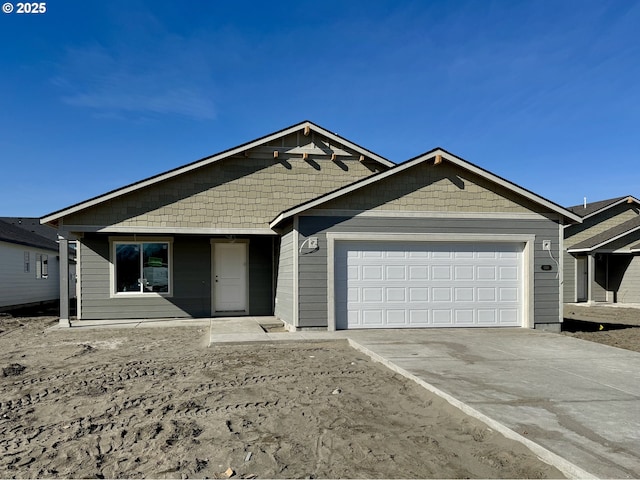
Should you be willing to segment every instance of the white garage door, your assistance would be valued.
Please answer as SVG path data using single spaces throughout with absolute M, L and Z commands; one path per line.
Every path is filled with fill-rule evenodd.
M 392 328 L 522 326 L 523 316 L 523 245 L 502 243 L 364 242 L 343 241 L 336 243 L 335 274 L 336 328 Z

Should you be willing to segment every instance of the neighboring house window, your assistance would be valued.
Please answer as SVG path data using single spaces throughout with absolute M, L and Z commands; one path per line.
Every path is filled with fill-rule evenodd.
M 48 255 L 44 254 L 36 254 L 36 278 L 48 279 Z
M 26 251 L 24 253 L 24 271 L 25 273 L 29 273 L 30 271 L 30 252 Z
M 153 293 L 170 294 L 171 265 L 170 261 L 171 247 L 170 242 L 127 242 L 114 242 L 114 280 L 116 293 Z

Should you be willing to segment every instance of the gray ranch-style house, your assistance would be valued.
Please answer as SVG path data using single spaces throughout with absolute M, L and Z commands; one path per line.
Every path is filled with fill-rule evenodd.
M 582 218 L 582 223 L 565 226 L 565 249 L 563 259 L 565 271 L 564 298 L 567 303 L 585 302 L 591 304 L 599 302 L 614 303 L 640 303 L 640 201 L 632 196 L 624 196 L 570 207 L 571 211 Z
M 78 319 L 120 319 L 177 317 L 278 316 L 289 329 L 318 329 L 458 327 L 521 327 L 559 330 L 562 317 L 562 265 L 557 263 L 563 248 L 563 226 L 581 222 L 581 216 L 439 148 L 398 165 L 307 120 L 248 143 L 49 214 L 41 220 L 59 230 L 61 258 L 66 250 L 66 240 L 78 239 Z M 61 324 L 68 325 L 68 312 L 62 303 Z

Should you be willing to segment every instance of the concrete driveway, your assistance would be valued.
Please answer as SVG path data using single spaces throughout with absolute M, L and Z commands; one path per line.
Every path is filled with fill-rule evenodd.
M 561 335 L 525 329 L 434 329 L 412 330 L 364 330 L 325 332 L 265 333 L 256 322 L 256 328 L 247 330 L 247 319 L 231 321 L 226 327 L 223 321 L 212 320 L 212 346 L 219 342 L 320 340 L 346 338 L 353 346 L 445 398 L 466 412 L 481 419 L 504 434 L 526 444 L 543 459 L 554 465 L 571 477 L 640 478 L 640 354 Z M 234 331 L 233 323 L 243 326 L 241 331 Z

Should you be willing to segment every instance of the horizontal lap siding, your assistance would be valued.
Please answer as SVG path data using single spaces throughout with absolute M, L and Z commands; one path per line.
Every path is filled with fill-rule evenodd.
M 634 256 L 627 268 L 618 291 L 618 303 L 640 303 L 640 256 Z
M 559 323 L 559 312 L 560 290 L 557 267 L 547 251 L 542 251 L 541 240 L 551 240 L 553 258 L 559 260 L 559 228 L 556 222 L 543 219 L 473 219 L 413 218 L 347 217 L 310 216 L 299 218 L 300 245 L 309 236 L 318 236 L 318 251 L 304 255 L 304 249 L 299 256 L 299 326 L 304 327 L 327 326 L 327 251 L 326 232 L 339 233 L 419 233 L 452 234 L 452 241 L 456 241 L 456 234 L 484 234 L 491 235 L 506 234 L 535 235 L 534 256 L 534 322 L 538 324 Z M 552 271 L 542 271 L 542 265 L 552 265 Z
M 32 247 L 17 245 L 10 243 L 0 242 L 0 280 L 2 287 L 0 291 L 0 307 L 10 306 L 55 300 L 59 298 L 59 270 L 56 252 Z M 48 278 L 36 278 L 36 254 L 48 255 Z M 24 252 L 29 252 L 30 264 L 30 272 L 24 272 Z
M 210 244 L 208 238 L 188 237 L 175 237 L 173 245 L 173 276 L 174 288 L 173 297 L 164 297 L 156 296 L 129 298 L 110 298 L 110 270 L 109 266 L 110 248 L 107 236 L 87 235 L 82 241 L 80 269 L 82 282 L 82 319 L 160 318 L 173 317 L 184 318 L 209 316 L 211 301 Z
M 294 285 L 293 264 L 294 260 L 293 245 L 294 232 L 290 231 L 281 237 L 281 239 L 277 273 L 275 315 L 290 325 L 294 325 L 294 308 L 293 295 Z

